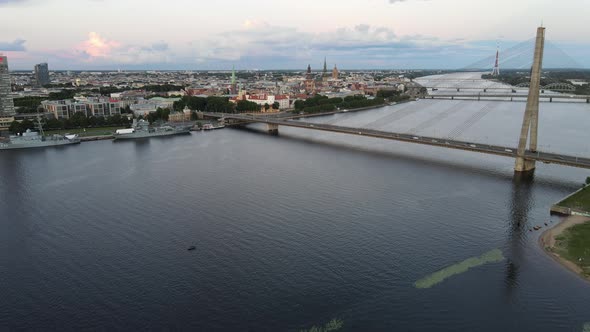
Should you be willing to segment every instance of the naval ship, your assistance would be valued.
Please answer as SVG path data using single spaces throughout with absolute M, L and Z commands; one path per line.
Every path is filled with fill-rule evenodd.
M 8 140 L 0 140 L 0 150 L 20 149 L 37 148 L 68 145 L 75 144 L 79 144 L 81 140 L 77 135 L 60 135 L 56 134 L 49 136 L 44 136 L 42 125 L 40 119 L 37 119 L 38 123 L 39 132 L 28 129 L 23 133 L 19 135 L 11 135 Z
M 155 137 L 171 136 L 175 135 L 190 134 L 190 128 L 186 127 L 158 126 L 150 127 L 148 121 L 142 119 L 138 121 L 135 118 L 133 122 L 132 128 L 126 129 L 118 129 L 114 135 L 114 140 L 120 140 L 139 139 Z

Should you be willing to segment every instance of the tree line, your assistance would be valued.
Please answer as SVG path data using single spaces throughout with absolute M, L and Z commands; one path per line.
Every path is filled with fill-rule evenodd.
M 127 127 L 131 125 L 131 120 L 129 120 L 127 116 L 122 116 L 118 114 L 104 117 L 100 116 L 96 117 L 94 116 L 88 117 L 82 112 L 77 112 L 68 119 L 42 119 L 42 123 L 44 130 L 74 129 L 81 128 L 88 128 L 112 126 L 123 126 Z M 21 121 L 13 121 L 8 130 L 13 134 L 22 133 L 29 129 L 33 130 L 36 128 L 36 124 L 28 119 Z
M 347 96 L 343 98 L 338 97 L 332 98 L 321 95 L 316 95 L 305 100 L 296 100 L 294 103 L 295 112 L 312 113 L 330 112 L 339 109 L 351 109 L 383 105 L 386 101 L 381 97 L 377 97 L 373 99 L 368 99 L 363 95 Z
M 173 110 L 179 112 L 183 111 L 186 106 L 192 111 L 199 111 L 217 113 L 239 113 L 260 111 L 261 106 L 254 102 L 244 100 L 240 100 L 236 103 L 231 102 L 228 97 L 207 96 L 209 97 L 187 96 L 183 96 L 180 100 L 173 103 Z M 267 111 L 271 108 L 275 109 L 279 109 L 279 103 L 275 101 L 272 105 L 266 104 L 263 106 Z
M 410 96 L 402 93 L 401 91 L 397 90 L 379 90 L 376 95 L 376 96 L 384 99 L 388 101 L 389 102 L 399 102 L 406 101 L 410 99 Z

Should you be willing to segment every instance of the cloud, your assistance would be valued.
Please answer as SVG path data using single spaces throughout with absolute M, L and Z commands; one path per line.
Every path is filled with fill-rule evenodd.
M 258 58 L 268 59 L 274 57 L 284 60 L 291 59 L 291 63 L 309 60 L 315 56 L 332 55 L 339 57 L 356 57 L 356 62 L 369 61 L 382 61 L 396 57 L 407 57 L 428 52 L 440 53 L 448 46 L 456 44 L 439 40 L 438 38 L 418 35 L 412 36 L 398 36 L 391 28 L 360 24 L 350 27 L 339 28 L 328 32 L 316 33 L 303 32 L 295 28 L 275 26 L 263 22 L 251 21 L 246 21 L 240 29 L 219 34 L 192 43 L 197 61 L 201 63 L 212 61 L 230 61 L 235 62 L 247 59 L 252 60 Z
M 17 7 L 23 5 L 30 5 L 28 4 L 35 1 L 32 0 L 0 0 L 0 8 L 7 7 Z
M 151 45 L 151 47 L 148 47 L 144 49 L 147 50 L 156 51 L 163 52 L 161 51 L 166 51 L 169 49 L 169 45 L 165 42 L 164 41 L 160 41 Z
M 90 32 L 87 39 L 75 47 L 75 52 L 58 51 L 52 53 L 62 59 L 70 59 L 73 61 L 79 61 L 86 64 L 103 65 L 138 64 L 169 62 L 169 46 L 165 41 L 160 41 L 147 45 L 143 45 L 125 44 L 118 41 L 108 39 L 95 32 Z
M 24 45 L 26 41 L 22 39 L 17 39 L 12 42 L 1 42 L 0 40 L 0 51 L 15 51 L 19 52 L 26 51 L 26 49 Z
M 404 2 L 413 1 L 431 1 L 429 0 L 389 0 L 389 3 L 392 4 Z
M 88 39 L 81 44 L 77 49 L 91 58 L 102 57 L 108 57 L 111 53 L 113 49 L 120 46 L 120 43 L 114 41 L 110 41 L 102 37 L 96 32 L 90 32 L 88 35 Z

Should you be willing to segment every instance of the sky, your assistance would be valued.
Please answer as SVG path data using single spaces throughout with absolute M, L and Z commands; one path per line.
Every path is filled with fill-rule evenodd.
M 31 70 L 36 63 L 48 62 L 51 70 L 107 70 L 111 69 L 192 70 L 257 69 L 305 69 L 309 63 L 313 69 L 321 69 L 325 57 L 330 70 L 335 64 L 341 69 L 460 69 L 494 56 L 498 44 L 502 51 L 534 37 L 537 27 L 542 24 L 547 28 L 547 40 L 563 51 L 556 58 L 565 58 L 581 67 L 590 68 L 590 40 L 585 32 L 590 11 L 590 0 L 301 0 L 295 1 L 273 0 L 165 0 L 0 0 L 0 52 L 8 56 L 10 70 Z

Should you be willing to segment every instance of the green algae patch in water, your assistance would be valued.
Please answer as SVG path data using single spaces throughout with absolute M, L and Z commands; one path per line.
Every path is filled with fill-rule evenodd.
M 497 248 L 478 257 L 473 257 L 456 264 L 449 266 L 415 282 L 415 288 L 422 289 L 430 288 L 455 275 L 467 272 L 469 269 L 490 263 L 495 263 L 503 261 L 505 258 L 502 253 L 503 252 Z
M 590 322 L 584 324 L 582 332 L 590 332 Z

